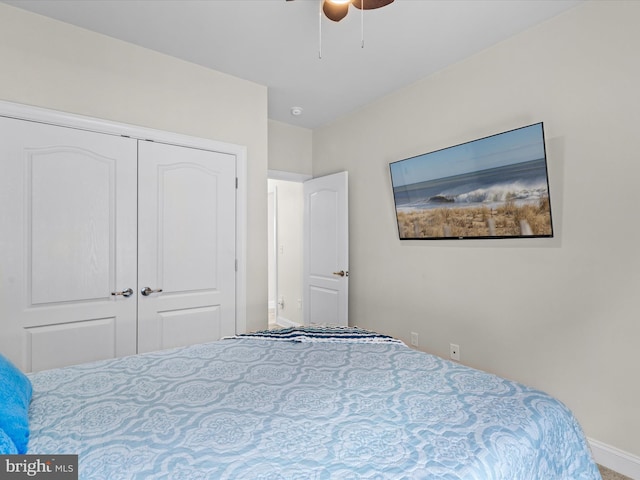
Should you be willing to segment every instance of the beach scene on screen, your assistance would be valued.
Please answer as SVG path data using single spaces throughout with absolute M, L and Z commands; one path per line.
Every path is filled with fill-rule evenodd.
M 494 237 L 552 236 L 551 214 L 543 127 L 540 123 L 392 163 L 390 167 L 400 238 Z

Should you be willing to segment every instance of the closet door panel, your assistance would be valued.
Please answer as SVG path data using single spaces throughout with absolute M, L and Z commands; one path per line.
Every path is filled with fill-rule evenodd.
M 111 190 L 115 187 L 115 159 L 97 156 L 91 152 L 68 146 L 64 148 L 52 148 L 35 149 L 28 155 L 27 198 L 31 201 L 27 208 L 27 224 L 30 229 L 27 243 L 30 247 L 28 276 L 31 305 L 38 305 L 95 300 L 109 296 L 115 270 L 111 264 L 115 257 L 115 219 L 110 215 L 115 209 L 115 196 Z
M 2 295 L 0 303 L 0 351 L 16 362 L 23 370 L 28 371 L 135 353 L 136 321 L 136 296 L 112 295 L 128 288 L 136 291 L 136 140 L 28 121 L 0 117 L 0 169 L 0 216 L 3 225 L 0 276 Z M 110 336 L 104 336 L 104 328 L 110 329 Z
M 139 289 L 150 288 L 148 295 L 140 294 L 138 320 L 138 351 L 143 352 L 215 340 L 235 332 L 235 157 L 227 154 L 149 142 L 139 142 L 139 249 Z
M 217 215 L 206 215 L 206 211 L 218 212 L 220 208 L 218 196 L 220 189 L 219 183 L 220 179 L 217 173 L 203 166 L 183 163 L 176 165 L 159 165 L 157 170 L 158 178 L 157 190 L 158 210 L 158 263 L 157 268 L 158 282 L 162 284 L 166 292 L 194 291 L 218 288 L 218 257 L 216 249 L 210 247 L 217 243 L 219 225 Z
M 117 352 L 116 343 L 116 318 L 107 318 L 105 319 L 86 319 L 78 323 L 68 323 L 28 328 L 26 329 L 28 337 L 27 347 L 31 361 L 31 367 L 33 371 L 61 367 L 67 365 L 88 362 L 98 358 L 114 358 Z M 66 345 L 73 348 L 60 348 L 61 345 Z M 99 338 L 101 342 L 95 342 L 95 338 Z

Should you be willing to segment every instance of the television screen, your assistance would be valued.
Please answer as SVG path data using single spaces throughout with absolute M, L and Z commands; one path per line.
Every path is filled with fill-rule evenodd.
M 430 239 L 471 239 L 533 237 L 553 237 L 552 219 L 543 125 L 542 122 L 391 163 L 390 170 L 399 236 L 401 240 Z

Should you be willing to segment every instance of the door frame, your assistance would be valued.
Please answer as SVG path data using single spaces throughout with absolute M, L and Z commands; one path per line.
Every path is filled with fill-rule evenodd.
M 245 333 L 247 326 L 246 290 L 247 280 L 247 268 L 246 264 L 247 250 L 247 150 L 245 146 L 196 137 L 123 123 L 109 121 L 92 117 L 63 112 L 0 100 L 0 116 L 55 125 L 106 134 L 129 137 L 134 139 L 160 142 L 174 145 L 218 152 L 234 155 L 236 159 L 236 174 L 237 178 L 236 201 L 236 257 L 237 262 L 236 273 L 236 333 Z

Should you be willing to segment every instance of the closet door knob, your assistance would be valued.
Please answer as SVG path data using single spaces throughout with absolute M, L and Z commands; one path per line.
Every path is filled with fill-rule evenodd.
M 141 294 L 144 296 L 148 296 L 153 293 L 159 293 L 163 291 L 160 287 L 160 289 L 151 289 L 150 287 L 146 287 L 141 290 Z
M 111 295 L 114 296 L 121 296 L 128 297 L 132 295 L 133 294 L 133 290 L 130 288 L 128 288 L 124 290 L 119 292 L 111 292 Z

